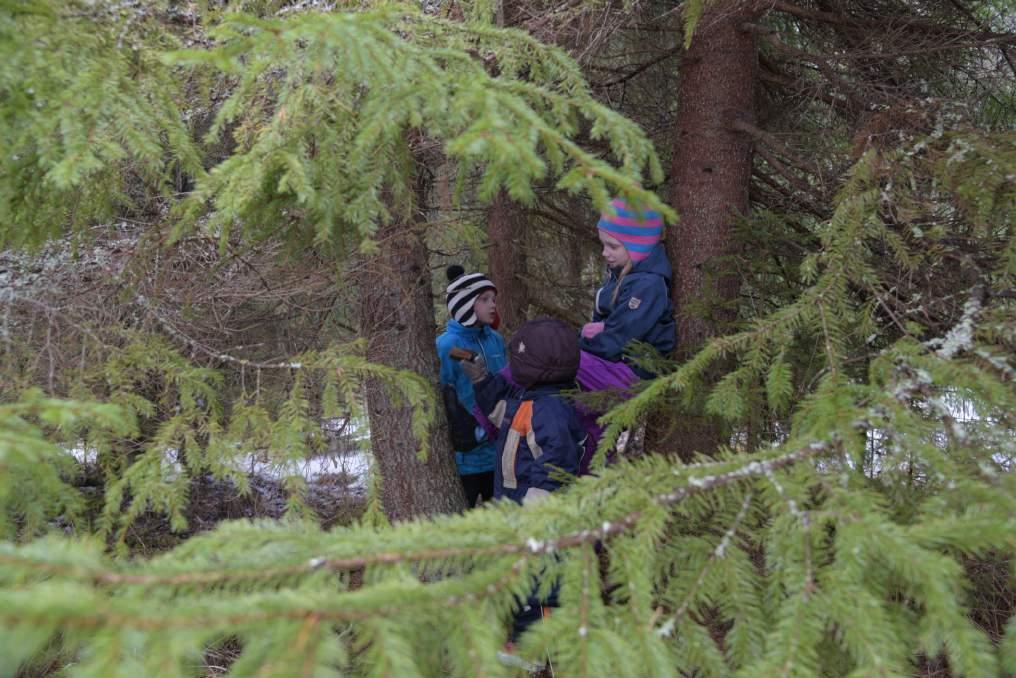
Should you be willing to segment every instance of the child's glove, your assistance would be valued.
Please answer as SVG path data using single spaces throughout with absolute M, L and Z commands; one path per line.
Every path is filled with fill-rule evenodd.
M 460 364 L 463 371 L 473 384 L 477 384 L 484 380 L 489 374 L 486 364 L 483 358 L 479 356 L 471 360 L 463 360 Z
M 581 330 L 581 335 L 583 338 L 590 339 L 600 333 L 604 330 L 604 322 L 591 322 L 584 325 Z

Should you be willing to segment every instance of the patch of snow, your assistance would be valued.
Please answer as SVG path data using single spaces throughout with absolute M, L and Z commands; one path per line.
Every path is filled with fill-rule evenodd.
M 76 446 L 72 448 L 65 448 L 65 452 L 69 453 L 79 464 L 86 465 L 94 464 L 97 462 L 98 450 L 94 448 L 86 448 L 82 446 Z
M 353 451 L 320 456 L 304 460 L 293 460 L 282 462 L 266 458 L 263 454 L 249 453 L 238 456 L 234 462 L 234 467 L 250 476 L 278 480 L 291 476 L 301 476 L 309 483 L 321 481 L 330 476 L 341 476 L 349 479 L 349 489 L 358 492 L 366 492 L 369 482 L 369 476 L 373 464 L 370 453 L 362 451 Z M 79 445 L 63 449 L 80 464 L 89 465 L 97 462 L 98 450 Z M 182 466 L 177 459 L 178 450 L 174 449 L 167 449 L 163 460 L 162 469 L 166 478 L 177 478 L 182 471 Z
M 304 460 L 294 460 L 282 462 L 267 459 L 262 455 L 250 453 L 237 459 L 237 467 L 250 474 L 277 480 L 290 476 L 301 476 L 309 482 L 314 482 L 331 475 L 341 475 L 351 478 L 350 488 L 362 491 L 367 490 L 372 461 L 369 453 L 360 451 L 317 457 Z

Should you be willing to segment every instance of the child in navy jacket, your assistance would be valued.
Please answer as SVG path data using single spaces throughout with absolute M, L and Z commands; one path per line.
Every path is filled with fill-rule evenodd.
M 554 471 L 577 475 L 585 434 L 574 405 L 562 391 L 574 390 L 580 357 L 576 332 L 564 322 L 545 316 L 526 323 L 515 333 L 508 345 L 510 382 L 501 374 L 491 374 L 482 368 L 474 376 L 479 379 L 475 389 L 478 404 L 487 411 L 498 428 L 494 495 L 526 504 L 559 488 L 561 483 Z
M 476 384 L 477 401 L 490 415 L 499 428 L 497 440 L 498 459 L 495 469 L 494 497 L 504 497 L 529 507 L 561 487 L 562 477 L 578 475 L 586 434 L 573 403 L 562 391 L 573 390 L 580 359 L 577 334 L 567 323 L 545 316 L 526 323 L 512 337 L 508 345 L 510 382 L 503 374 L 489 374 L 481 363 L 474 365 L 464 364 L 464 368 Z M 511 637 L 512 642 L 529 626 L 541 618 L 546 608 L 557 605 L 555 586 L 547 600 L 540 600 L 534 592 L 515 612 Z
M 613 200 L 602 214 L 597 226 L 607 270 L 606 280 L 596 294 L 592 318 L 581 330 L 581 361 L 577 380 L 583 391 L 619 390 L 626 391 L 641 378 L 653 378 L 653 374 L 633 363 L 625 352 L 632 341 L 646 342 L 663 355 L 670 354 L 676 343 L 674 309 L 668 294 L 673 273 L 662 242 L 663 222 L 659 213 L 648 209 L 636 210 L 621 200 Z M 580 464 L 582 474 L 587 471 L 603 431 L 597 422 L 600 414 L 580 405 L 580 415 L 588 437 L 585 453 Z
M 635 377 L 647 378 L 653 376 L 638 366 L 629 364 L 624 352 L 629 343 L 636 340 L 650 344 L 664 356 L 674 349 L 676 338 L 674 310 L 668 293 L 673 272 L 661 242 L 663 222 L 659 214 L 650 210 L 635 211 L 622 200 L 613 200 L 598 222 L 598 234 L 603 246 L 602 255 L 608 268 L 606 281 L 597 292 L 591 322 L 583 326 L 580 346 L 584 352 L 610 363 L 624 363 Z M 584 375 L 580 372 L 580 384 Z

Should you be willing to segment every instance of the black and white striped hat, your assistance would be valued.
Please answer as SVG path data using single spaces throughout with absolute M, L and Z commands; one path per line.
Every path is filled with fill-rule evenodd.
M 471 327 L 477 325 L 478 319 L 473 309 L 476 298 L 483 292 L 491 289 L 496 291 L 496 285 L 482 273 L 475 273 L 465 274 L 464 267 L 457 265 L 447 267 L 446 273 L 450 282 L 446 290 L 446 303 L 451 317 L 464 326 Z

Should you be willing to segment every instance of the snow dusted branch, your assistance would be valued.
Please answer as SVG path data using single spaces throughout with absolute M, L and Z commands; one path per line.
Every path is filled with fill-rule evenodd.
M 687 612 L 695 596 L 705 580 L 712 565 L 716 560 L 724 558 L 731 542 L 747 514 L 753 499 L 753 493 L 749 492 L 745 497 L 739 512 L 701 569 L 695 582 L 688 591 L 684 599 L 673 616 L 656 630 L 657 636 L 668 637 L 672 633 L 676 625 Z
M 642 516 L 642 511 L 634 511 L 615 521 L 605 521 L 599 527 L 570 533 L 556 539 L 542 540 L 530 538 L 523 542 L 476 547 L 466 546 L 383 552 L 341 558 L 315 557 L 301 563 L 277 567 L 230 571 L 201 571 L 172 574 L 140 574 L 82 568 L 64 564 L 45 562 L 8 553 L 0 555 L 0 563 L 54 575 L 86 580 L 98 585 L 183 586 L 200 586 L 306 575 L 318 570 L 348 571 L 376 565 L 445 560 L 464 557 L 477 558 L 514 555 L 528 557 L 547 554 L 605 540 L 628 531 L 637 525 Z M 753 460 L 733 470 L 706 476 L 689 476 L 687 485 L 655 497 L 655 502 L 665 506 L 675 504 L 690 497 L 751 478 L 763 476 L 834 449 L 837 443 L 816 442 L 783 455 L 761 461 Z
M 944 337 L 931 339 L 924 344 L 930 349 L 938 348 L 936 353 L 940 358 L 947 360 L 952 359 L 958 352 L 971 350 L 974 343 L 974 319 L 982 309 L 986 296 L 986 290 L 983 285 L 979 284 L 973 287 L 971 294 L 964 306 L 963 312 L 959 321 Z

